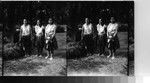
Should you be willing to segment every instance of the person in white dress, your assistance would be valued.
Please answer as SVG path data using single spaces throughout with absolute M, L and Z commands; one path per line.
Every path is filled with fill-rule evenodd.
M 93 38 L 93 26 L 91 22 L 90 24 L 89 18 L 85 18 L 85 22 L 82 27 L 82 34 L 80 35 L 82 35 L 81 39 L 82 39 L 85 45 L 86 51 L 87 49 L 87 54 L 88 56 L 92 54 L 93 54 L 93 41 L 94 43 Z
M 112 60 L 113 59 L 116 57 L 114 56 L 116 51 L 120 46 L 119 41 L 117 34 L 118 32 L 118 23 L 116 23 L 114 17 L 111 17 L 111 21 L 110 19 L 111 23 L 109 23 L 109 25 L 107 27 L 107 41 L 108 45 L 107 46 L 109 50 L 109 56 L 106 57 L 108 57 L 112 56 Z
M 56 33 L 56 29 L 57 27 L 53 22 L 52 18 L 49 18 L 47 26 L 45 28 L 45 40 L 46 46 L 45 46 L 47 51 L 47 55 L 46 59 L 50 57 L 50 60 L 54 59 L 53 58 L 54 50 L 58 48 L 56 38 L 55 37 Z
M 97 25 L 98 38 L 97 41 L 98 39 L 97 44 L 98 49 L 99 53 L 98 51 L 99 55 L 105 56 L 104 55 L 106 43 L 106 32 L 105 31 L 106 25 L 102 25 L 102 19 L 99 19 L 99 23 Z
M 27 20 L 25 18 L 23 21 L 23 24 L 20 29 L 20 40 L 22 44 L 23 48 L 23 49 L 25 52 L 25 56 L 29 56 L 31 52 L 31 44 L 32 46 L 31 41 L 31 36 L 32 32 L 31 28 L 29 24 L 27 24 Z
M 41 57 L 42 55 L 42 53 L 44 45 L 44 26 L 41 25 L 40 20 L 37 20 L 37 23 L 34 27 L 36 39 L 36 45 L 38 53 L 37 56 Z

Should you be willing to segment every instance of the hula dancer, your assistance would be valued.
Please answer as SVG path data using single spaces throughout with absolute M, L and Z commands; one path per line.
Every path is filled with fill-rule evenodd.
M 27 20 L 25 18 L 23 21 L 23 24 L 20 29 L 20 35 L 21 39 L 20 37 L 21 41 L 22 44 L 23 48 L 23 49 L 25 52 L 25 56 L 29 56 L 31 52 L 31 32 L 32 34 L 31 28 L 29 24 L 27 24 Z
M 44 26 L 41 25 L 40 20 L 37 20 L 37 23 L 34 28 L 35 29 L 36 41 L 36 45 L 38 53 L 37 56 L 41 57 L 42 55 L 42 53 L 44 45 L 44 35 L 43 31 L 44 33 L 43 29 L 44 31 Z
M 50 61 L 51 60 L 54 58 L 52 57 L 54 53 L 54 50 L 58 48 L 57 43 L 55 36 L 56 32 L 56 26 L 53 22 L 52 18 L 49 18 L 48 23 L 48 24 L 45 29 L 45 40 L 46 46 L 45 46 L 47 51 L 47 55 L 46 59 L 50 57 Z
M 119 40 L 117 35 L 118 31 L 118 25 L 115 21 L 114 17 L 111 17 L 111 21 L 110 19 L 111 23 L 110 22 L 107 28 L 107 37 L 108 39 L 107 40 L 108 46 L 107 46 L 109 50 L 109 56 L 106 56 L 109 58 L 111 55 L 113 60 L 115 57 L 114 57 L 116 50 L 120 47 Z

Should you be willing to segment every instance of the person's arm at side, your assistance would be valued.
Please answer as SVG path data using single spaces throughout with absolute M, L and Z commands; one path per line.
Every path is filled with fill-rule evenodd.
M 83 39 L 84 33 L 83 35 L 84 31 L 84 27 L 82 25 L 82 29 L 80 30 L 82 30 L 81 35 L 81 41 Z
M 107 37 L 109 36 L 108 31 L 109 24 L 106 28 L 107 32 L 106 31 Z
M 22 33 L 22 27 L 20 27 L 19 39 L 19 41 L 21 41 Z
M 47 34 L 46 29 L 47 25 L 44 30 L 44 34 L 46 41 L 47 39 Z
M 33 30 L 29 24 L 30 34 L 29 33 L 30 36 L 31 41 L 33 38 Z
M 54 30 L 52 36 L 52 38 L 55 36 L 57 27 L 55 24 Z
M 96 38 L 96 28 L 95 30 L 96 27 L 92 25 L 91 24 L 92 30 L 93 39 L 94 38 Z
M 116 24 L 116 27 L 115 32 L 113 36 L 114 38 L 118 32 L 118 24 Z

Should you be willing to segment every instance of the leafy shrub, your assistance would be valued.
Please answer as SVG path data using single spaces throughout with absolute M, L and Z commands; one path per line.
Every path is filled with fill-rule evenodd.
M 58 25 L 56 31 L 58 33 L 65 32 L 65 28 L 68 26 L 65 25 Z
M 22 48 L 17 45 L 12 43 L 8 43 L 4 45 L 4 53 L 3 58 L 6 60 L 18 58 L 24 56 L 24 51 L 21 49 Z
M 83 44 L 84 43 L 78 42 L 70 42 L 69 44 L 68 42 L 67 49 L 67 57 L 68 59 L 73 58 L 79 58 L 85 56 L 86 56 L 87 53 L 85 48 Z

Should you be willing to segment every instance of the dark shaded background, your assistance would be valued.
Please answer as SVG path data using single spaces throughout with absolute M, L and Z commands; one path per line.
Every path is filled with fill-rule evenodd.
M 43 24 L 46 24 L 49 17 L 53 17 L 56 23 L 59 24 L 65 24 L 72 27 L 73 26 L 75 27 L 80 24 L 83 24 L 84 22 L 85 17 L 89 17 L 91 20 L 91 22 L 95 24 L 98 23 L 98 18 L 102 18 L 105 24 L 108 24 L 110 17 L 113 16 L 118 20 L 116 21 L 123 23 L 127 23 L 131 32 L 133 32 L 134 20 L 134 2 L 132 1 L 108 1 L 102 1 L 104 2 L 98 1 L 66 1 L 60 2 L 56 1 L 48 2 L 39 2 L 35 1 L 21 2 L 17 1 L 19 2 L 0 2 L 0 8 L 2 8 L 1 15 L 3 19 L 0 19 L 1 24 L 5 23 L 4 32 L 14 31 L 15 26 L 17 25 L 21 25 L 22 23 L 22 19 L 26 18 L 28 19 L 30 24 L 33 25 L 34 25 L 37 19 L 41 19 Z

